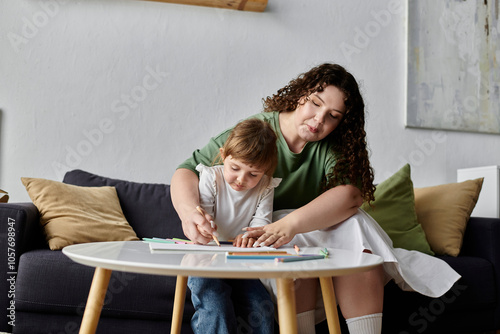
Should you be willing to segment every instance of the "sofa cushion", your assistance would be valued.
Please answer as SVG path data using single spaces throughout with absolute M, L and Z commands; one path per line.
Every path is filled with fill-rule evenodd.
M 57 250 L 69 245 L 88 242 L 109 241 L 124 241 L 137 240 L 136 234 L 124 217 L 117 195 L 116 190 L 112 187 L 80 187 L 46 179 L 22 177 L 21 180 L 33 202 L 40 212 L 40 222 L 43 227 L 49 246 L 53 250 Z
M 492 328 L 491 320 L 496 303 L 497 289 L 495 285 L 493 267 L 489 261 L 476 257 L 466 257 L 438 256 L 459 273 L 462 277 L 449 291 L 439 298 L 432 298 L 413 292 L 402 291 L 393 281 L 387 284 L 384 291 L 384 319 L 383 327 L 390 333 L 449 333 L 485 331 Z M 460 326 L 457 330 L 457 318 L 459 319 Z
M 94 268 L 81 265 L 74 262 L 60 251 L 36 250 L 24 253 L 21 257 L 16 284 L 16 310 L 26 312 L 34 312 L 82 315 L 86 302 L 94 272 Z M 176 281 L 175 277 L 156 275 L 139 274 L 113 271 L 109 284 L 102 312 L 102 317 L 110 317 L 160 320 L 171 319 Z M 185 304 L 184 319 L 188 321 L 194 312 L 188 291 Z
M 371 206 L 364 202 L 361 208 L 363 209 L 378 222 L 391 239 L 395 248 L 402 248 L 410 250 L 416 250 L 430 255 L 434 255 L 427 241 L 426 236 L 422 227 L 417 221 L 414 200 L 413 184 L 410 175 L 410 165 L 406 164 L 397 172 L 386 180 L 377 185 L 374 196 L 375 200 Z
M 482 309 L 494 306 L 496 303 L 497 288 L 495 282 L 495 275 L 492 263 L 482 258 L 469 256 L 462 256 L 458 257 L 448 256 L 437 256 L 441 259 L 449 264 L 453 269 L 459 273 L 462 277 L 455 286 L 454 292 L 458 295 L 463 295 L 464 298 L 458 298 L 456 303 L 458 308 L 468 309 L 472 306 L 476 309 Z
M 170 185 L 162 184 L 139 183 L 104 177 L 80 170 L 74 170 L 66 173 L 62 182 L 75 185 L 91 187 L 102 186 L 112 186 L 116 188 L 118 196 L 123 212 L 129 223 L 132 226 L 139 238 L 148 237 L 172 237 L 185 238 L 182 229 L 180 220 L 171 202 L 170 189 Z
M 482 186 L 483 178 L 479 178 L 474 180 L 468 180 L 463 182 L 446 184 L 422 188 L 415 188 L 415 205 L 418 221 L 422 225 L 432 249 L 436 254 L 445 255 L 457 256 L 460 252 L 467 222 L 477 202 Z
M 80 314 L 68 315 L 44 313 L 36 313 L 16 311 L 16 325 L 12 334 L 25 333 L 66 334 L 78 334 L 82 318 Z M 121 334 L 170 333 L 171 323 L 171 319 L 153 320 L 144 319 L 101 317 L 95 334 L 105 334 L 116 333 Z M 182 322 L 181 334 L 193 334 L 189 321 Z

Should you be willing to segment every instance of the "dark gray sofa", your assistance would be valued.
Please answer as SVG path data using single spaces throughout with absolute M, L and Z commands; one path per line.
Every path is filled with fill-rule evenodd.
M 32 203 L 1 203 L 0 208 L 0 261 L 5 276 L 0 282 L 0 331 L 19 333 L 77 333 L 90 286 L 94 269 L 74 263 L 59 251 L 49 250 L 39 223 L 39 212 Z M 436 299 L 428 298 L 412 292 L 403 292 L 392 283 L 386 285 L 384 306 L 383 333 L 463 333 L 500 330 L 500 219 L 473 218 L 468 223 L 462 251 L 458 257 L 440 257 L 462 275 L 462 279 L 445 295 Z M 98 328 L 98 333 L 169 333 L 175 285 L 175 277 L 113 272 Z M 180 221 L 171 203 L 169 185 L 137 183 L 103 177 L 75 169 L 65 175 L 63 182 L 81 186 L 115 186 L 124 214 L 139 237 L 183 237 Z M 188 290 L 186 299 L 182 333 L 191 333 L 189 322 L 193 312 Z M 317 333 L 328 333 L 327 327 L 325 323 L 317 325 Z

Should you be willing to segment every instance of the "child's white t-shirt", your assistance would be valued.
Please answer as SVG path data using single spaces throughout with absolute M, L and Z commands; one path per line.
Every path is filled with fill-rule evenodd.
M 199 164 L 196 168 L 200 173 L 199 189 L 200 195 L 200 202 L 203 209 L 213 217 L 219 234 L 219 240 L 230 240 L 235 238 L 239 234 L 243 233 L 241 228 L 251 226 L 263 226 L 272 222 L 274 190 L 282 180 L 278 178 L 272 178 L 270 182 L 268 176 L 264 175 L 258 184 L 254 188 L 242 191 L 236 191 L 225 181 L 223 173 L 224 166 L 220 165 L 209 167 Z

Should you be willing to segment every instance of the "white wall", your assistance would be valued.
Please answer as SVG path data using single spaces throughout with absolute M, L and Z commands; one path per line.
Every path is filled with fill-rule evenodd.
M 0 187 L 10 193 L 12 202 L 30 200 L 20 181 L 21 176 L 39 177 L 61 180 L 65 171 L 76 168 L 111 177 L 143 182 L 169 183 L 176 166 L 211 136 L 240 120 L 261 110 L 263 97 L 270 95 L 298 74 L 322 62 L 336 62 L 348 68 L 360 80 L 368 111 L 367 130 L 377 182 L 382 181 L 409 161 L 412 166 L 412 177 L 417 187 L 456 181 L 456 168 L 500 164 L 499 146 L 500 136 L 479 134 L 410 129 L 404 128 L 406 55 L 405 44 L 406 3 L 399 0 L 314 0 L 270 0 L 266 12 L 257 13 L 131 0 L 1 0 L 0 7 Z

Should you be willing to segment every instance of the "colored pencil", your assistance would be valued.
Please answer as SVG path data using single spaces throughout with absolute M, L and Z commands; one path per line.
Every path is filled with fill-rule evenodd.
M 326 257 L 322 255 L 299 255 L 301 256 L 282 257 L 276 258 L 275 261 L 278 262 L 289 262 L 302 261 L 319 259 L 323 259 Z
M 289 252 L 283 251 L 263 251 L 261 252 L 228 252 L 228 255 L 233 255 L 248 256 L 253 255 L 251 256 L 260 255 L 281 255 L 281 256 L 285 255 L 296 256 L 288 253 Z
M 196 207 L 197 210 L 201 215 L 205 217 L 205 213 L 203 209 L 199 206 Z M 212 235 L 213 239 L 218 246 L 221 247 L 221 244 L 219 242 L 217 237 L 213 234 Z M 210 222 L 212 226 L 213 228 L 213 222 Z
M 172 240 L 171 240 L 156 238 L 141 238 L 146 242 L 155 242 L 162 243 L 173 244 L 176 242 Z

